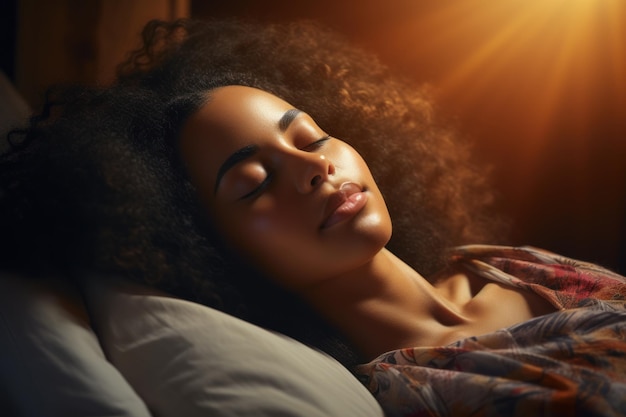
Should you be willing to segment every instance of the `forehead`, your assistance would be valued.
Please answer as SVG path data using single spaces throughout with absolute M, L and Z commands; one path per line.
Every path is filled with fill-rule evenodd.
M 250 140 L 258 137 L 263 132 L 277 128 L 277 123 L 285 112 L 293 107 L 290 104 L 271 94 L 254 88 L 241 86 L 228 86 L 217 89 L 210 93 L 208 102 L 186 120 L 181 133 L 181 142 L 202 142 L 209 145 L 211 142 L 230 143 L 243 146 L 248 145 Z

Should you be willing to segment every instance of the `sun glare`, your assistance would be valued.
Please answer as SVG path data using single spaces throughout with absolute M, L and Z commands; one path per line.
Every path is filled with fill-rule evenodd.
M 442 89 L 458 91 L 464 87 L 465 100 L 471 101 L 490 89 L 488 83 L 496 74 L 507 73 L 511 89 L 528 88 L 527 94 L 534 94 L 535 102 L 533 125 L 538 136 L 547 131 L 561 106 L 567 106 L 579 128 L 586 128 L 586 115 L 596 103 L 595 94 L 608 88 L 618 90 L 623 96 L 626 80 L 625 64 L 626 44 L 626 3 L 622 0 L 542 0 L 534 1 L 502 2 L 488 13 L 482 14 L 480 9 L 470 9 L 471 2 L 460 2 L 456 14 L 466 16 L 455 30 L 467 34 L 476 33 L 475 48 L 468 50 L 454 70 L 441 76 L 439 84 Z M 542 91 L 532 91 L 534 86 Z
M 456 112 L 470 118 L 485 132 L 494 124 L 516 126 L 515 136 L 526 142 L 522 146 L 503 136 L 499 140 L 510 140 L 510 145 L 496 144 L 493 149 L 508 149 L 511 155 L 499 155 L 525 167 L 528 181 L 541 181 L 542 172 L 534 168 L 546 162 L 539 160 L 538 155 L 552 155 L 556 143 L 567 143 L 564 156 L 581 165 L 588 165 L 590 137 L 598 136 L 598 126 L 610 121 L 626 119 L 626 0 L 458 0 L 433 2 L 426 8 L 422 5 L 418 13 L 409 13 L 382 38 L 370 40 L 374 44 L 378 43 L 391 61 L 395 60 L 409 70 L 420 68 L 422 80 L 432 83 L 435 92 L 446 105 L 453 104 Z M 617 134 L 604 138 L 594 138 L 606 142 L 602 146 L 616 148 L 623 125 L 618 121 Z M 413 45 L 407 45 L 406 39 L 412 40 Z
M 623 166 L 626 159 L 626 0 L 422 0 L 418 1 L 396 0 L 405 7 L 399 17 L 382 32 L 372 31 L 366 42 L 375 50 L 382 51 L 382 59 L 418 81 L 429 83 L 445 114 L 456 120 L 460 131 L 476 143 L 486 164 L 495 161 L 497 186 L 506 191 L 506 209 L 527 225 L 542 218 L 553 222 L 543 230 L 537 225 L 538 234 L 550 229 L 559 230 L 555 223 L 571 221 L 579 228 L 592 212 L 606 219 L 607 225 L 589 221 L 588 230 L 607 241 L 620 239 L 616 224 L 610 225 L 610 221 L 623 221 L 625 178 Z M 561 243 L 562 239 L 555 231 L 554 240 Z
M 578 129 L 587 129 L 590 115 L 597 111 L 606 111 L 598 101 L 604 93 L 620 99 L 619 105 L 626 105 L 623 101 L 626 96 L 626 0 L 511 0 L 496 2 L 489 0 L 461 0 L 439 2 L 426 13 L 421 13 L 416 23 L 414 15 L 410 15 L 385 37 L 387 42 L 394 39 L 415 39 L 422 51 L 414 58 L 432 57 L 432 63 L 408 62 L 409 67 L 431 65 L 430 81 L 444 94 L 455 94 L 455 100 L 468 106 L 476 106 L 486 94 L 493 94 L 496 88 L 505 100 L 509 96 L 501 91 L 508 90 L 517 101 L 534 103 L 531 110 L 529 124 L 535 137 L 544 136 L 551 128 L 554 120 L 566 116 L 575 121 Z M 405 43 L 399 44 L 388 42 L 387 46 L 395 56 L 410 54 Z

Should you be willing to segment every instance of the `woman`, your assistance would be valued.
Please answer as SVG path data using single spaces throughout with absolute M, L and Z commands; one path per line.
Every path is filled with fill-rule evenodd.
M 478 247 L 457 251 L 458 261 L 446 266 L 445 249 L 453 245 L 497 239 L 496 226 L 484 209 L 489 200 L 481 176 L 470 165 L 465 150 L 432 120 L 432 108 L 423 94 L 390 77 L 378 63 L 313 25 L 259 26 L 231 22 L 150 24 L 144 33 L 145 45 L 121 69 L 117 84 L 103 91 L 80 90 L 63 94 L 55 116 L 34 121 L 19 148 L 2 158 L 2 215 L 11 238 L 3 249 L 5 264 L 18 269 L 28 265 L 69 270 L 88 268 L 119 272 L 285 332 L 326 349 L 348 362 L 341 343 L 328 344 L 337 334 L 364 360 L 397 350 L 360 369 L 389 412 L 423 410 L 424 391 L 407 395 L 387 400 L 381 387 L 396 387 L 397 382 L 380 384 L 380 370 L 398 362 L 398 348 L 446 345 L 468 336 L 485 335 L 565 308 L 578 307 L 599 294 L 590 290 L 569 302 L 570 291 L 548 287 L 543 276 L 519 283 L 491 264 L 504 263 L 520 270 L 519 261 L 557 259 L 542 253 Z M 624 284 L 607 271 L 591 268 L 608 296 L 619 294 Z M 391 241 L 391 217 L 395 221 L 394 237 Z M 360 153 L 372 166 L 371 174 Z
M 468 274 L 441 277 L 435 287 L 384 247 L 391 236 L 391 222 L 384 200 L 365 162 L 353 148 L 323 131 L 310 117 L 275 96 L 254 88 L 230 85 L 207 92 L 206 103 L 184 123 L 180 137 L 181 156 L 216 228 L 234 250 L 281 286 L 293 291 L 336 325 L 369 359 L 390 350 L 408 346 L 446 345 L 465 335 L 483 334 L 552 311 L 551 306 L 536 295 L 473 279 Z

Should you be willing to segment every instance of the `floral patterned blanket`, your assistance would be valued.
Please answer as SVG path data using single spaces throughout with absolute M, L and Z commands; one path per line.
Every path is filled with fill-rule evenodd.
M 388 416 L 626 416 L 626 278 L 593 264 L 577 261 L 534 248 L 472 245 L 453 249 L 452 256 L 455 263 L 488 279 L 537 292 L 560 310 L 486 335 L 464 339 L 447 346 L 435 347 L 407 348 L 385 353 L 369 363 L 358 366 L 357 373 L 382 406 Z

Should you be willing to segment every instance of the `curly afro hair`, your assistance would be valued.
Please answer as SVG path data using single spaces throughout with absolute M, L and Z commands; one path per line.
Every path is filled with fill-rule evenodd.
M 0 158 L 0 221 L 2 225 L 1 262 L 9 268 L 45 271 L 52 268 L 72 273 L 85 269 L 120 274 L 284 332 L 333 353 L 345 363 L 349 362 L 335 334 L 301 304 L 225 252 L 196 198 L 195 192 L 179 159 L 176 140 L 180 126 L 190 114 L 201 106 L 208 90 L 237 83 L 266 90 L 309 113 L 324 130 L 352 145 L 363 155 L 387 201 L 395 229 L 388 248 L 422 274 L 430 277 L 445 265 L 445 248 L 466 243 L 500 241 L 504 236 L 501 222 L 494 220 L 491 195 L 483 172 L 472 164 L 470 152 L 454 132 L 436 119 L 433 104 L 425 89 L 395 77 L 375 57 L 355 48 L 337 34 L 310 22 L 267 24 L 229 20 L 201 21 L 181 20 L 173 22 L 152 21 L 143 30 L 143 44 L 119 67 L 116 83 L 105 88 L 74 88 L 51 92 L 42 114 L 31 119 L 30 127 L 9 137 L 13 149 Z

